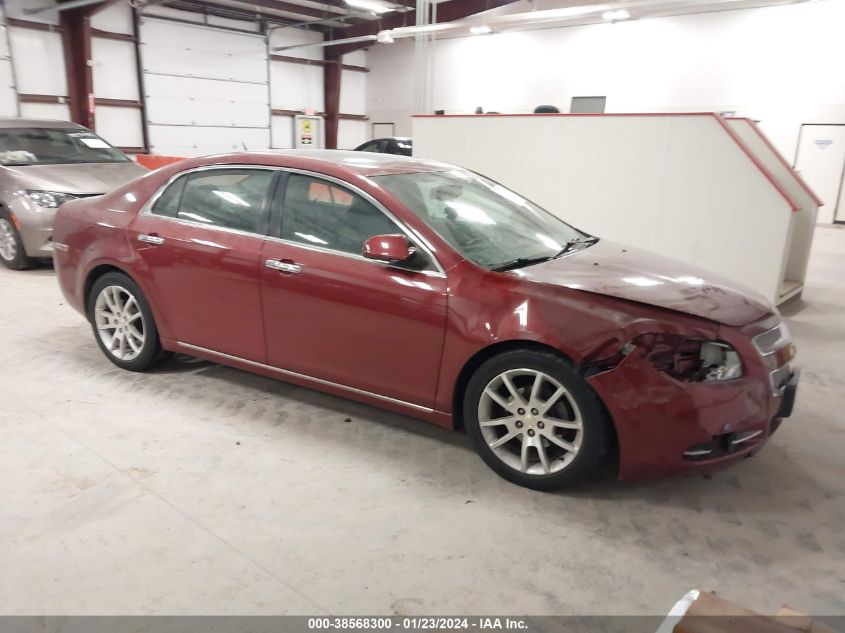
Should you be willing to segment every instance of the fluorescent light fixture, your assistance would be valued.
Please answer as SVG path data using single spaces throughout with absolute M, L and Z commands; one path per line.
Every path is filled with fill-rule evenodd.
M 616 10 L 611 10 L 605 11 L 602 15 L 603 19 L 613 21 L 625 20 L 630 18 L 629 12 L 623 9 Z
M 370 11 L 377 13 L 386 13 L 394 10 L 393 6 L 378 0 L 345 0 L 346 4 L 352 7 Z
M 492 28 L 486 25 L 481 25 L 479 26 L 474 26 L 470 28 L 470 32 L 474 35 L 484 35 L 492 33 Z

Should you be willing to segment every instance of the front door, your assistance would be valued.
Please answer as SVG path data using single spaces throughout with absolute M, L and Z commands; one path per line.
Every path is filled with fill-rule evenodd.
M 270 227 L 280 239 L 268 239 L 262 254 L 264 321 L 269 365 L 425 407 L 433 407 L 445 327 L 447 296 L 446 278 L 429 256 L 421 253 L 414 270 L 386 265 L 361 257 L 362 243 L 372 235 L 407 233 L 370 200 L 338 184 L 313 176 L 296 173 L 289 175 L 281 203 L 281 227 Z
M 277 171 L 269 169 L 224 167 L 192 171 L 174 180 L 162 193 L 149 210 L 138 215 L 130 229 L 132 244 L 140 261 L 138 268 L 148 286 L 154 288 L 156 304 L 173 337 L 180 342 L 260 362 L 265 359 L 260 298 L 261 250 L 266 233 L 270 190 Z

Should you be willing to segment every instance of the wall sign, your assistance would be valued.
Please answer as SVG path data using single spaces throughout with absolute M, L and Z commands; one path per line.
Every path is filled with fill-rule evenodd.
M 295 115 L 294 120 L 294 148 L 311 148 L 320 149 L 324 148 L 323 129 L 323 117 L 315 115 Z

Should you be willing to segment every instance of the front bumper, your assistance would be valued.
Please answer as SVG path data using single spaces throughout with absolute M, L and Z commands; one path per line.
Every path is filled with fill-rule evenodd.
M 614 420 L 619 446 L 619 479 L 636 479 L 675 475 L 708 473 L 757 452 L 776 429 L 781 419 L 789 416 L 793 408 L 800 372 L 794 369 L 788 383 L 781 394 L 775 395 L 764 372 L 721 383 L 682 383 L 655 369 L 648 361 L 636 354 L 629 354 L 614 368 L 591 377 L 588 381 L 605 404 Z
M 22 196 L 15 196 L 10 200 L 6 200 L 6 206 L 14 216 L 20 228 L 20 235 L 26 256 L 36 258 L 51 258 L 53 253 L 53 243 L 52 239 L 53 225 L 57 209 L 47 209 L 36 205 Z
M 791 377 L 784 390 L 781 400 L 780 406 L 776 414 L 775 418 L 786 418 L 790 416 L 794 407 L 797 391 L 798 384 L 800 379 L 800 368 L 793 368 Z

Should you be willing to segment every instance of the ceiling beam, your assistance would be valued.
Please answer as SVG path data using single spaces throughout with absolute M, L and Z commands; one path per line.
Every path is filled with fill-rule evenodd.
M 342 29 L 333 29 L 331 39 L 343 39 L 367 35 L 376 34 L 380 31 L 407 26 L 414 26 L 416 22 L 416 9 L 403 12 L 396 12 L 382 15 L 366 24 L 357 25 Z M 475 14 L 510 4 L 517 0 L 447 0 L 438 4 L 436 13 L 437 23 L 449 22 L 465 18 Z
M 251 22 L 262 20 L 271 25 L 290 26 L 300 25 L 300 21 L 293 17 L 277 15 L 254 10 L 250 10 L 229 5 L 220 5 L 202 0 L 165 0 L 150 6 L 159 6 L 208 15 Z M 328 32 L 329 27 L 317 23 L 313 28 L 322 32 Z M 155 18 L 154 13 L 145 14 Z
M 46 5 L 39 7 L 24 9 L 23 14 L 32 15 L 45 12 L 59 11 L 59 12 L 72 9 L 85 7 L 101 3 L 105 0 L 71 0 L 58 4 Z
M 436 13 L 438 23 L 449 22 L 465 18 L 475 14 L 510 4 L 517 0 L 449 0 L 449 1 L 438 3 Z
M 316 18 L 341 17 L 341 15 L 326 10 L 322 11 L 313 7 L 295 4 L 281 0 L 235 0 L 247 5 L 258 6 L 264 8 Z

